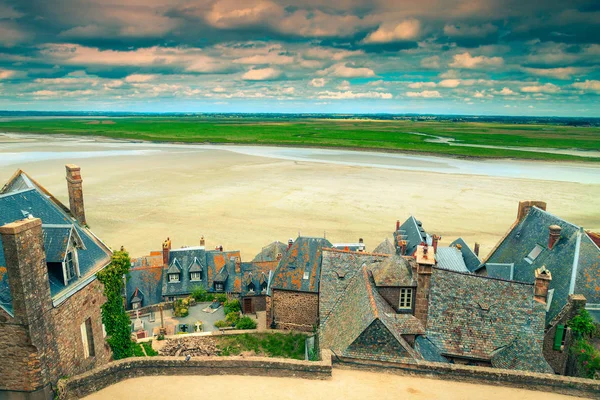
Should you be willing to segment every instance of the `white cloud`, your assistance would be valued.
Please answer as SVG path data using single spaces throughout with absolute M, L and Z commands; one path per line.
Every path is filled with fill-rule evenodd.
M 454 88 L 458 87 L 461 83 L 461 80 L 457 79 L 446 79 L 441 81 L 437 84 L 441 87 L 448 88 Z
M 585 91 L 589 91 L 600 92 L 600 81 L 598 80 L 587 80 L 583 82 L 577 82 L 572 85 L 574 87 Z
M 481 98 L 479 99 L 486 98 L 491 98 L 495 97 L 491 94 L 485 92 L 487 91 L 484 90 L 480 90 L 482 91 L 476 91 L 476 93 L 472 96 L 475 98 Z
M 326 82 L 327 81 L 323 78 L 313 78 L 309 83 L 310 86 L 315 87 L 321 87 L 325 86 Z
M 350 82 L 346 80 L 343 80 L 337 87 L 338 90 L 345 91 L 349 90 L 351 86 Z
M 381 25 L 376 31 L 372 32 L 364 39 L 364 43 L 387 43 L 400 41 L 415 40 L 420 36 L 421 30 L 421 26 L 420 21 L 413 19 L 410 19 L 403 21 L 396 25 Z
M 319 71 L 318 74 L 323 75 L 345 78 L 368 77 L 376 76 L 373 70 L 369 68 L 364 67 L 360 67 L 356 68 L 347 66 L 345 63 L 338 63 L 326 69 Z
M 0 80 L 7 79 L 8 79 L 16 75 L 16 71 L 0 69 Z
M 254 55 L 240 58 L 232 61 L 234 63 L 252 65 L 268 64 L 271 65 L 287 65 L 293 63 L 295 59 L 291 56 L 279 54 L 269 53 L 270 54 L 258 55 Z
M 256 81 L 260 81 L 276 79 L 281 76 L 281 72 L 278 70 L 268 67 L 270 68 L 258 69 L 251 69 L 241 76 L 243 80 Z
M 438 85 L 434 82 L 413 82 L 408 85 L 408 87 L 414 89 L 429 88 L 433 88 L 437 86 Z
M 524 71 L 530 74 L 547 77 L 555 78 L 563 80 L 567 80 L 571 79 L 573 75 L 581 74 L 584 70 L 580 68 L 572 67 L 562 67 L 558 68 L 523 68 Z
M 125 78 L 125 82 L 130 83 L 143 83 L 148 82 L 153 80 L 158 76 L 151 74 L 131 74 Z
M 548 83 L 543 85 L 538 85 L 526 86 L 521 88 L 521 91 L 527 93 L 555 93 L 561 90 L 558 86 L 551 83 Z
M 496 94 L 506 96 L 513 95 L 517 94 L 514 91 L 507 87 L 504 87 L 502 90 L 495 92 Z
M 449 24 L 444 26 L 444 34 L 451 37 L 479 37 L 477 38 L 485 37 L 489 35 L 498 31 L 497 27 L 489 23 L 482 25 L 478 26 L 474 25 L 451 25 Z
M 501 66 L 504 64 L 504 59 L 501 57 L 473 56 L 468 52 L 463 53 L 454 55 L 453 60 L 449 65 L 450 67 L 455 68 L 473 69 L 486 68 L 493 68 Z
M 391 93 L 373 92 L 375 91 L 363 92 L 341 91 L 337 92 L 329 91 L 318 92 L 318 99 L 359 99 L 363 98 L 380 99 L 392 99 L 393 97 Z
M 432 98 L 442 98 L 441 94 L 437 91 L 433 91 L 425 90 L 426 91 L 416 92 L 406 92 L 407 97 L 413 97 Z
M 423 68 L 434 69 L 439 69 L 441 65 L 440 64 L 440 57 L 438 56 L 430 56 L 432 57 L 427 57 L 422 59 L 420 63 Z

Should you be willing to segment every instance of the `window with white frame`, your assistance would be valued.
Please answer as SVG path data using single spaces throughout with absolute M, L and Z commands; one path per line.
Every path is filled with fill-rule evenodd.
M 82 339 L 84 355 L 84 358 L 87 358 L 95 356 L 95 351 L 93 339 L 92 325 L 91 318 L 87 318 L 84 323 L 81 324 L 80 327 Z
M 530 264 L 532 264 L 538 256 L 539 256 L 543 249 L 543 247 L 539 245 L 536 245 L 530 253 L 525 257 L 525 261 L 526 261 Z
M 400 309 L 412 309 L 413 301 L 413 289 L 409 288 L 402 288 L 404 289 L 400 289 L 399 308 Z
M 220 282 L 215 282 L 214 285 L 216 291 L 223 291 L 224 289 L 224 284 Z
M 192 272 L 190 275 L 190 280 L 193 281 L 200 281 L 202 278 L 201 272 Z
M 180 281 L 179 276 L 179 274 L 169 274 L 169 283 L 176 283 Z
M 65 277 L 67 282 L 73 279 L 78 276 L 77 257 L 75 251 L 70 251 L 66 253 L 65 262 Z

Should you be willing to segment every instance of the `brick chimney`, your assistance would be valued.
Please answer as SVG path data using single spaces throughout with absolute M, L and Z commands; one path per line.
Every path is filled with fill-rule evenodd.
M 396 223 L 396 231 L 400 230 L 400 220 L 397 220 Z
M 480 244 L 476 242 L 474 245 L 474 254 L 477 256 L 479 256 L 480 248 Z
M 70 210 L 72 214 L 81 225 L 86 225 L 85 211 L 84 204 L 82 186 L 82 180 L 79 166 L 72 164 L 66 164 L 66 177 L 68 190 Z
M 163 262 L 163 266 L 168 267 L 169 260 L 171 247 L 171 241 L 169 237 L 163 242 L 162 248 Z
M 548 249 L 552 249 L 559 240 L 561 235 L 561 230 L 562 228 L 558 225 L 553 225 L 549 226 L 549 234 Z
M 235 257 L 235 270 L 236 274 L 241 274 L 241 257 Z
M 549 270 L 548 271 L 544 265 L 535 271 L 534 297 L 534 301 L 535 300 L 541 303 L 546 304 L 547 299 L 548 295 L 549 286 L 552 279 L 552 276 Z
M 435 255 L 430 252 L 427 245 L 419 245 L 415 254 L 417 265 L 417 284 L 415 304 L 415 317 L 420 320 L 425 328 L 427 327 L 428 305 L 431 280 L 432 268 L 435 263 Z
M 290 238 L 288 241 L 288 245 L 287 250 L 288 250 L 292 247 L 294 242 L 293 239 Z
M 205 246 L 205 240 L 204 236 L 201 236 L 200 240 L 199 244 L 200 242 L 200 246 Z
M 531 207 L 535 206 L 545 211 L 546 209 L 547 204 L 545 202 L 541 201 L 520 201 L 519 204 L 518 208 L 517 221 L 521 221 L 529 212 L 531 208 Z
M 50 290 L 42 229 L 42 221 L 37 218 L 29 218 L 4 225 L 0 227 L 0 232 L 8 276 L 8 282 L 12 299 L 15 324 L 24 326 L 26 330 L 22 340 L 31 346 L 32 351 L 28 372 L 32 385 L 39 385 L 36 390 L 49 384 L 56 372 L 55 360 L 59 360 L 54 324 L 49 312 L 53 308 Z
M 434 234 L 432 238 L 432 243 L 434 254 L 437 254 L 437 251 L 439 240 L 441 240 L 442 237 L 436 234 Z

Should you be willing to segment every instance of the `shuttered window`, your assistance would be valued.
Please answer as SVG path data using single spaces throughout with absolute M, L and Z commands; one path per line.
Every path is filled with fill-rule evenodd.
M 554 344 L 553 349 L 558 351 L 562 350 L 562 348 L 564 341 L 565 329 L 564 325 L 557 325 L 556 331 L 555 333 Z

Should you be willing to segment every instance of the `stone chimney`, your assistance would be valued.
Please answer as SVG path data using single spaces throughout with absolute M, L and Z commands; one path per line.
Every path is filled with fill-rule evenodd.
M 235 270 L 236 274 L 241 274 L 241 258 L 239 257 L 235 257 Z
M 545 202 L 541 201 L 520 201 L 519 204 L 518 208 L 517 221 L 520 221 L 525 218 L 525 217 L 529 212 L 531 208 L 531 207 L 535 206 L 545 211 L 546 209 L 547 204 Z
M 552 249 L 559 240 L 561 235 L 561 227 L 557 225 L 552 225 L 550 226 L 549 227 L 549 234 L 548 249 Z
M 432 243 L 434 254 L 437 254 L 437 251 L 439 240 L 441 240 L 441 236 L 434 234 L 432 238 Z
M 396 231 L 400 230 L 400 220 L 397 220 L 396 223 Z
M 431 280 L 432 268 L 435 263 L 435 255 L 430 252 L 427 245 L 421 245 L 417 247 L 417 251 L 415 255 L 417 266 L 417 284 L 415 304 L 415 317 L 420 320 L 425 328 L 427 327 L 428 305 Z
M 290 238 L 288 241 L 288 245 L 287 250 L 288 250 L 292 247 L 294 242 L 293 239 Z
M 474 245 L 474 254 L 477 256 L 479 256 L 480 248 L 480 244 L 476 242 Z
M 59 359 L 53 322 L 49 312 L 53 308 L 48 275 L 42 229 L 42 221 L 37 218 L 30 218 L 10 223 L 0 227 L 0 232 L 8 276 L 8 282 L 12 299 L 15 324 L 22 325 L 26 328 L 26 337 L 22 338 L 23 342 L 28 342 L 32 347 L 31 353 L 36 357 L 30 360 L 29 373 L 33 381 L 40 383 L 42 387 L 48 384 L 54 375 L 55 361 Z
M 360 252 L 364 252 L 365 250 L 364 240 L 363 238 L 359 238 L 359 246 L 358 251 Z
M 544 265 L 535 271 L 534 301 L 535 300 L 541 303 L 546 304 L 548 295 L 549 286 L 552 279 L 552 276 L 549 270 L 548 271 Z
M 68 190 L 70 210 L 72 214 L 81 225 L 86 225 L 85 211 L 84 204 L 82 186 L 82 180 L 79 166 L 72 164 L 66 164 L 66 177 Z
M 204 236 L 201 236 L 200 240 L 199 244 L 200 242 L 200 246 L 205 246 L 205 240 Z
M 163 243 L 162 248 L 163 262 L 163 266 L 168 267 L 169 259 L 170 258 L 171 242 L 170 238 L 168 237 Z

